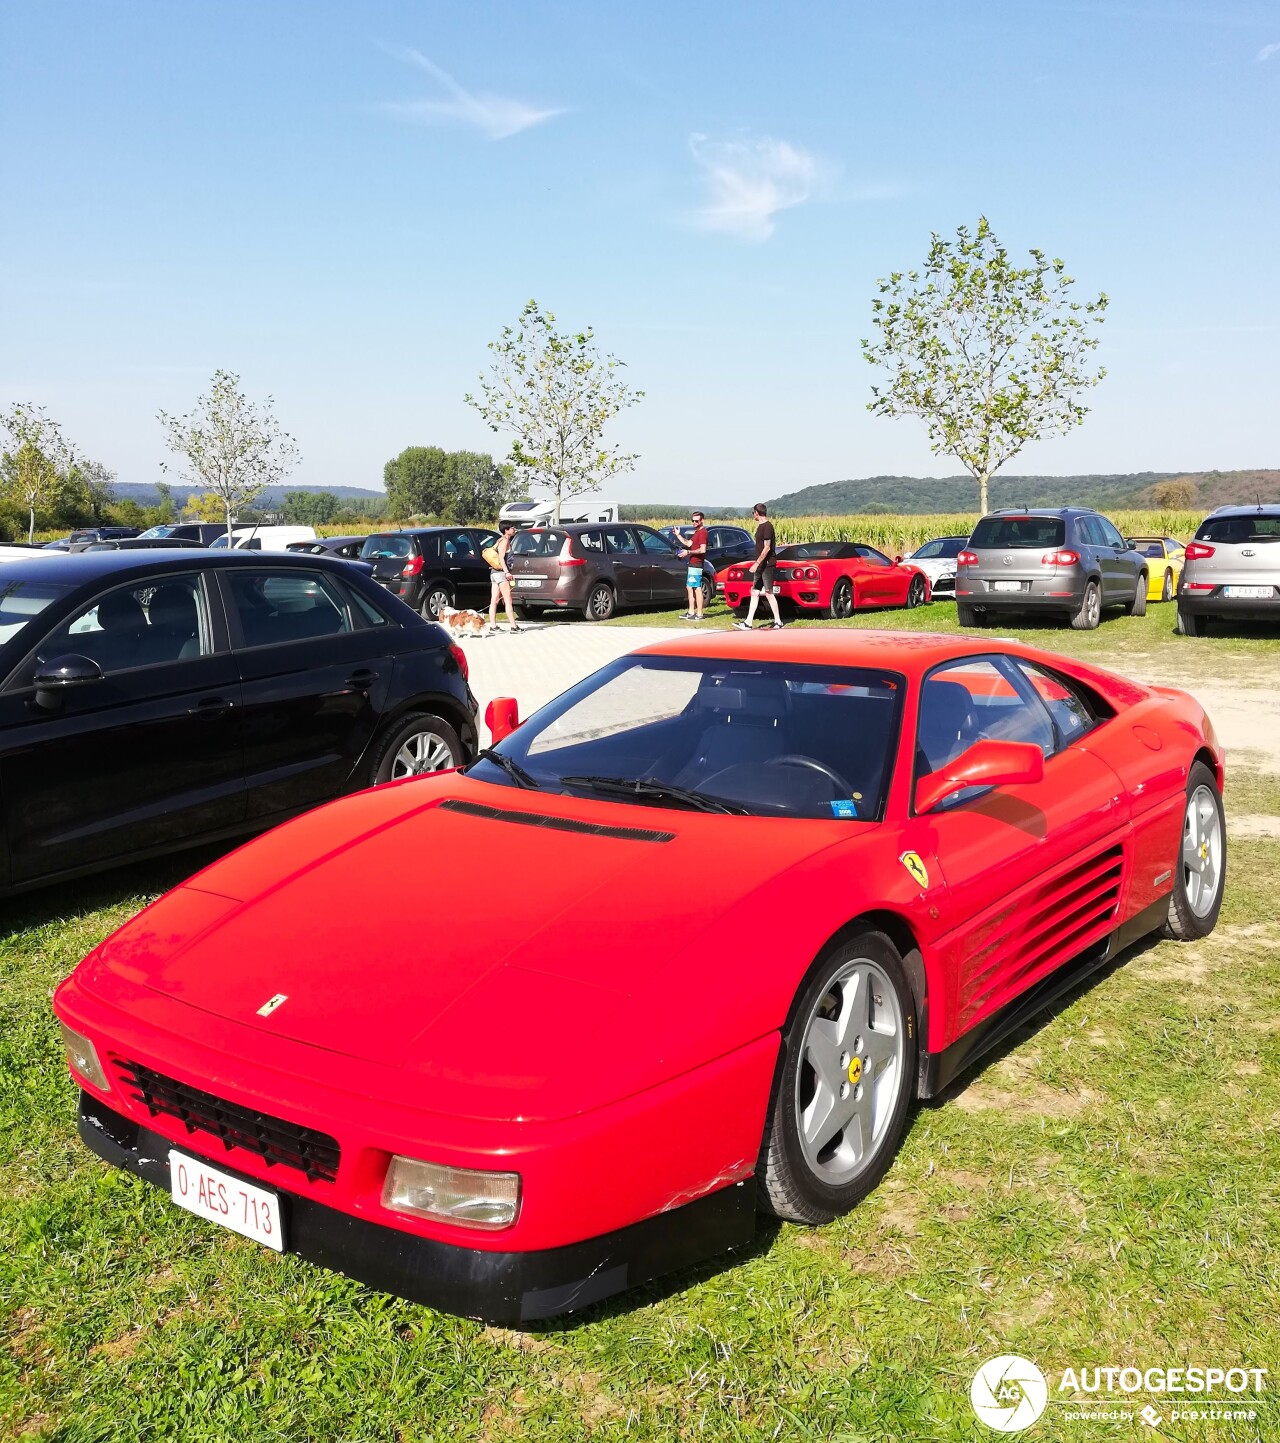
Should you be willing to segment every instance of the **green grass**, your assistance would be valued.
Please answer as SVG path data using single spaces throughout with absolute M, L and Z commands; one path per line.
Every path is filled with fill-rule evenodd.
M 1280 1368 L 1280 842 L 1235 843 L 1221 925 L 1208 942 L 1143 946 L 937 1102 L 921 1108 L 886 1183 L 850 1216 L 818 1231 L 782 1226 L 745 1259 L 681 1275 L 564 1323 L 517 1333 L 442 1316 L 265 1250 L 179 1211 L 156 1189 L 97 1162 L 74 1137 L 74 1098 L 49 1010 L 50 992 L 84 952 L 187 869 L 182 863 L 143 869 L 7 904 L 0 959 L 0 1436 L 71 1440 L 326 1440 L 663 1439 L 966 1440 L 990 1436 L 973 1421 L 967 1390 L 977 1364 L 1000 1351 L 1024 1352 L 1048 1373 L 1067 1366 L 1216 1364 Z M 1280 1409 L 1268 1394 L 1255 1424 L 1190 1423 L 1165 1432 L 1067 1423 L 1053 1407 L 1026 1437 L 1054 1441 L 1132 1436 L 1208 1440 L 1280 1438 Z M 1280 812 L 1280 779 L 1243 777 L 1249 809 Z

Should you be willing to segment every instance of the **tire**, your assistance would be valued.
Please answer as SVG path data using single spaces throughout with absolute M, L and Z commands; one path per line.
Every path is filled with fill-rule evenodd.
M 406 776 L 422 775 L 463 765 L 467 759 L 464 749 L 456 732 L 448 723 L 433 714 L 418 712 L 409 714 L 390 727 L 376 745 L 371 759 L 367 785 L 374 786 Z M 418 754 L 419 767 L 412 769 L 414 753 Z
M 1179 606 L 1177 610 L 1175 622 L 1175 634 L 1196 637 L 1206 636 L 1207 621 L 1205 617 L 1188 612 Z
M 1223 807 L 1214 773 L 1202 762 L 1197 761 L 1191 766 L 1187 784 L 1183 826 L 1178 853 L 1174 860 L 1174 887 L 1170 896 L 1168 915 L 1162 930 L 1164 936 L 1184 941 L 1203 938 L 1213 931 L 1221 908 L 1227 871 L 1227 837 Z
M 704 573 L 702 582 L 703 604 L 704 614 L 709 611 L 716 599 L 716 583 L 713 577 L 709 577 Z
M 918 575 L 911 580 L 908 588 L 906 600 L 906 607 L 911 610 L 925 604 L 926 588 L 924 578 Z
M 513 611 L 518 619 L 536 619 L 543 614 L 544 609 L 541 605 L 518 603 L 513 603 Z
M 1171 569 L 1166 569 L 1163 580 L 1161 595 L 1160 599 L 1162 603 L 1167 603 L 1173 599 L 1174 592 L 1173 581 L 1173 575 Z
M 969 604 L 957 602 L 957 622 L 960 627 L 969 628 L 976 627 L 981 623 L 976 608 Z
M 856 601 L 851 581 L 847 577 L 838 579 L 833 589 L 827 611 L 830 618 L 834 620 L 843 620 L 853 616 L 856 608 Z
M 821 1224 L 849 1210 L 879 1183 L 898 1150 L 914 1093 L 917 1048 L 914 1003 L 898 953 L 886 935 L 868 928 L 827 951 L 810 970 L 795 999 L 783 1036 L 757 1172 L 762 1206 L 776 1217 L 800 1223 Z M 814 1113 L 826 1096 L 832 1107 L 821 1124 Z
M 1126 614 L 1133 616 L 1145 616 L 1147 607 L 1149 580 L 1146 573 L 1144 572 L 1140 575 L 1133 602 L 1125 607 Z
M 1078 630 L 1094 630 L 1098 627 L 1101 611 L 1101 596 L 1099 584 L 1096 580 L 1088 580 L 1079 607 L 1069 613 L 1071 628 Z
M 598 582 L 591 589 L 584 608 L 584 617 L 590 621 L 606 621 L 614 615 L 616 610 L 616 599 L 612 589 L 606 582 Z
M 426 620 L 433 621 L 438 620 L 440 611 L 444 606 L 454 606 L 453 594 L 445 582 L 431 582 L 425 593 L 420 609 L 421 614 Z

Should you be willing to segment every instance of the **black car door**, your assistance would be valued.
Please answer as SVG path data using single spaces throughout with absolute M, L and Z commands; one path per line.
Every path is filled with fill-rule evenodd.
M 459 609 L 487 609 L 489 600 L 489 566 L 483 561 L 475 533 L 467 528 L 454 531 L 442 531 L 438 537 L 443 571 L 449 582 Z
M 244 699 L 239 726 L 247 788 L 247 813 L 251 822 L 299 810 L 339 795 L 350 786 L 353 770 L 372 738 L 386 703 L 392 676 L 392 626 L 362 606 L 331 572 L 295 566 L 228 568 L 219 572 Z
M 107 587 L 49 634 L 15 667 L 0 693 L 0 780 L 11 861 L 10 880 L 15 884 L 232 831 L 246 819 L 241 749 L 236 734 L 240 686 L 217 591 L 199 571 L 162 573 L 123 586 Z M 39 665 L 66 656 L 86 657 L 101 669 L 101 679 L 42 695 L 45 707 L 37 703 L 33 679 Z
M 647 527 L 637 526 L 635 530 L 640 542 L 648 574 L 649 598 L 655 601 L 677 602 L 685 600 L 685 581 L 689 564 L 688 559 L 681 559 L 676 549 L 658 533 Z

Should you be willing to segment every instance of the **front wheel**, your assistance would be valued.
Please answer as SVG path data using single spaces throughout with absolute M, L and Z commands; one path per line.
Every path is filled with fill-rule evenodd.
M 833 589 L 828 608 L 828 614 L 833 619 L 840 620 L 847 619 L 853 615 L 855 610 L 855 600 L 852 585 L 848 578 L 840 578 Z
M 1132 603 L 1126 607 L 1127 614 L 1133 616 L 1145 616 L 1147 605 L 1149 584 L 1147 575 L 1144 571 L 1139 578 Z
M 594 621 L 605 621 L 612 617 L 616 609 L 616 601 L 612 589 L 605 583 L 601 582 L 594 586 L 588 597 L 584 613 L 587 620 Z
M 1181 844 L 1174 868 L 1174 884 L 1163 934 L 1179 940 L 1193 940 L 1207 936 L 1214 929 L 1222 903 L 1227 861 L 1225 817 L 1215 774 L 1202 762 L 1194 762 L 1188 777 Z
M 1094 579 L 1087 582 L 1079 606 L 1070 613 L 1070 625 L 1075 630 L 1095 630 L 1099 623 L 1101 611 L 1101 596 L 1099 584 Z
M 923 576 L 917 575 L 912 580 L 907 591 L 906 604 L 907 608 L 912 609 L 916 608 L 925 603 L 926 586 Z
M 430 585 L 424 597 L 421 607 L 421 613 L 425 620 L 438 621 L 444 608 L 453 606 L 452 594 L 447 585 L 437 582 Z
M 463 765 L 467 758 L 456 731 L 443 719 L 427 713 L 413 713 L 391 728 L 375 749 L 369 772 L 368 785 L 375 786 L 390 781 L 447 770 Z
M 817 961 L 799 992 L 783 1037 L 773 1095 L 757 1170 L 763 1205 L 776 1216 L 799 1223 L 822 1224 L 849 1210 L 882 1179 L 901 1142 L 914 1089 L 917 1047 L 913 1000 L 897 950 L 885 934 L 866 929 Z

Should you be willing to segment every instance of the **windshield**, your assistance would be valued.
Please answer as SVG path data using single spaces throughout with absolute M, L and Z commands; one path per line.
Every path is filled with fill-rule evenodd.
M 8 643 L 30 626 L 31 622 L 50 605 L 74 589 L 71 585 L 7 578 L 0 580 L 0 645 Z
M 360 553 L 361 559 L 408 558 L 412 553 L 413 547 L 411 538 L 406 536 L 374 535 L 365 540 Z
M 141 532 L 138 539 L 162 539 L 172 535 L 176 528 L 171 525 L 156 525 Z
M 778 550 L 778 559 L 785 561 L 820 559 L 847 558 L 857 556 L 857 547 L 851 543 L 830 541 L 787 545 Z
M 656 784 L 642 800 L 655 805 L 682 805 L 680 798 L 660 794 L 663 788 L 684 790 L 757 816 L 878 819 L 882 815 L 904 686 L 897 674 L 854 668 L 694 657 L 632 655 L 609 664 L 539 711 L 496 747 L 542 789 L 617 799 L 597 783 L 618 780 Z M 501 765 L 481 759 L 469 774 L 498 785 L 520 785 Z
M 1062 547 L 1064 540 L 1064 521 L 1059 517 L 1035 516 L 1016 516 L 987 517 L 980 520 L 969 541 L 970 548 L 1039 549 Z
M 911 559 L 915 560 L 938 559 L 955 559 L 966 545 L 965 538 L 944 538 L 928 542 L 912 554 Z
M 1196 532 L 1196 539 L 1224 544 L 1238 544 L 1251 541 L 1280 541 L 1280 511 L 1259 512 L 1250 514 L 1207 518 Z
M 1164 543 L 1159 538 L 1131 537 L 1130 540 L 1139 554 L 1149 558 L 1164 559 Z

